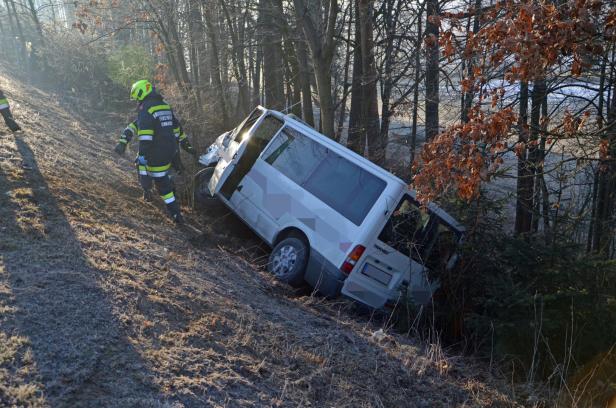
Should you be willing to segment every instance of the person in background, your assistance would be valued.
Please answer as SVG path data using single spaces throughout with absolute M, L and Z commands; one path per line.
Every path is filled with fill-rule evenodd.
M 12 132 L 16 132 L 21 130 L 21 128 L 16 122 L 13 117 L 11 113 L 9 104 L 8 100 L 0 88 L 0 112 L 7 126 Z

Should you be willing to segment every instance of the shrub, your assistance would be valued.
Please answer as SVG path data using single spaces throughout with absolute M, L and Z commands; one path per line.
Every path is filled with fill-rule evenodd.
M 80 91 L 93 93 L 97 93 L 97 88 L 102 88 L 109 80 L 106 69 L 106 55 L 104 49 L 96 43 L 89 44 L 84 36 L 74 31 L 61 30 L 63 31 L 51 31 L 47 33 L 48 42 L 37 50 L 37 56 L 45 65 L 45 75 L 51 79 L 55 80 L 59 89 L 68 89 L 74 92 Z
M 514 237 L 504 232 L 500 208 L 475 207 L 462 211 L 466 226 L 472 226 L 459 268 L 441 277 L 442 289 L 435 309 L 438 323 L 448 340 L 464 340 L 477 350 L 518 364 L 517 374 L 525 374 L 527 380 L 551 378 L 560 381 L 573 374 L 576 369 L 612 347 L 616 336 L 616 261 L 601 259 L 586 253 L 584 248 L 573 242 L 564 233 L 550 243 L 540 234 L 524 237 Z
M 140 79 L 147 79 L 151 78 L 154 72 L 155 63 L 149 53 L 143 47 L 131 45 L 123 47 L 109 56 L 108 65 L 107 63 L 109 75 L 113 82 L 126 88 L 130 87 L 134 82 Z
M 86 113 L 86 109 L 96 109 L 101 112 L 110 111 L 123 107 L 127 98 L 126 91 L 113 83 L 107 72 L 107 57 L 105 48 L 97 42 L 75 30 L 60 30 L 46 30 L 47 41 L 35 50 L 35 56 L 39 66 L 39 72 L 37 76 L 42 82 L 43 86 L 50 86 L 54 91 L 63 96 L 64 101 L 71 103 L 78 112 Z

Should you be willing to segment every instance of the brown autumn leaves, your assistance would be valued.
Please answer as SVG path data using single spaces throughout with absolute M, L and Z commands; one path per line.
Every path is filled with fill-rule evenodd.
M 510 143 L 514 132 L 527 131 L 525 123 L 520 124 L 513 102 L 505 100 L 505 84 L 512 86 L 550 78 L 557 70 L 562 77 L 562 66 L 573 80 L 593 67 L 593 62 L 605 54 L 607 44 L 616 40 L 616 11 L 609 2 L 580 0 L 569 1 L 557 6 L 551 1 L 501 1 L 490 7 L 458 14 L 446 13 L 431 18 L 438 22 L 442 30 L 439 41 L 444 57 L 465 59 L 471 67 L 462 81 L 462 91 L 473 96 L 474 103 L 467 112 L 467 121 L 451 126 L 426 144 L 419 159 L 414 164 L 415 175 L 413 185 L 422 201 L 432 200 L 444 193 L 454 192 L 462 199 L 470 201 L 479 196 L 481 182 L 488 180 L 502 163 L 502 155 L 510 149 L 518 153 L 536 141 Z M 590 111 L 573 114 L 566 108 L 563 114 L 550 118 L 542 117 L 542 124 L 550 121 L 549 132 L 542 126 L 550 140 L 565 138 L 590 126 Z M 609 153 L 609 139 L 596 136 L 593 141 L 601 158 L 605 159 Z M 464 18 L 480 18 L 481 27 L 476 33 L 463 31 Z M 593 132 L 598 136 L 602 130 L 599 125 Z

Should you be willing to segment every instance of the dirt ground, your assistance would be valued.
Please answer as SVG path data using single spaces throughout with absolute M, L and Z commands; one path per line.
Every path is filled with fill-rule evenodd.
M 350 301 L 325 299 L 296 293 L 257 268 L 264 252 L 250 233 L 238 241 L 220 232 L 238 220 L 188 212 L 188 223 L 205 232 L 201 237 L 173 227 L 159 207 L 143 204 L 130 157 L 116 158 L 111 151 L 124 124 L 120 116 L 100 116 L 93 124 L 52 94 L 9 77 L 0 66 L 0 85 L 12 102 L 15 117 L 25 130 L 13 136 L 0 124 L 0 362 L 0 406 L 103 407 L 250 407 L 254 406 L 375 407 L 516 406 L 482 367 L 467 359 L 442 356 L 435 347 L 398 335 L 373 336 L 381 325 L 353 313 Z

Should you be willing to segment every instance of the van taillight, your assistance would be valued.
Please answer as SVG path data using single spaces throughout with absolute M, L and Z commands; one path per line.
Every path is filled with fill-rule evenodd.
M 358 245 L 351 252 L 348 256 L 345 261 L 340 268 L 342 272 L 346 274 L 350 274 L 360 258 L 363 254 L 366 248 L 364 246 Z

